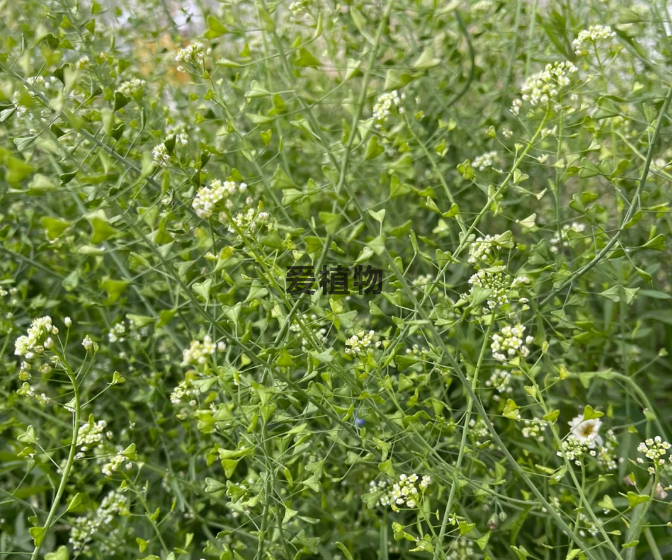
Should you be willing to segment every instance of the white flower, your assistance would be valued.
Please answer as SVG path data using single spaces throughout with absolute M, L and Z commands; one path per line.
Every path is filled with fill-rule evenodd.
M 375 125 L 379 128 L 381 127 L 381 123 L 385 122 L 392 111 L 393 107 L 399 107 L 400 103 L 405 99 L 405 94 L 398 95 L 400 94 L 395 90 L 394 91 L 381 94 L 376 101 L 373 108 L 373 117 L 377 124 Z M 399 113 L 403 113 L 403 107 L 398 109 Z
M 83 69 L 89 66 L 90 62 L 90 61 L 89 57 L 85 55 L 80 58 L 75 64 L 76 68 L 79 69 Z
M 64 323 L 67 328 L 71 327 L 72 325 L 72 321 L 70 317 L 66 317 L 64 320 Z
M 577 55 L 587 55 L 589 52 L 584 43 L 589 42 L 595 46 L 616 36 L 616 34 L 609 26 L 595 25 L 596 26 L 591 26 L 586 30 L 582 30 L 572 44 Z
M 210 47 L 206 50 L 204 45 L 201 41 L 196 41 L 184 48 L 178 50 L 175 60 L 176 62 L 185 63 L 191 63 L 199 66 L 203 66 L 205 61 L 205 56 L 211 52 Z M 184 71 L 184 67 L 178 66 L 178 71 Z
M 27 335 L 19 337 L 15 342 L 15 355 L 19 356 L 23 356 L 28 360 L 32 359 L 36 353 L 39 354 L 43 352 L 43 344 L 49 334 L 58 334 L 58 329 L 53 326 L 50 316 L 34 319 L 27 331 Z
M 509 359 L 515 358 L 518 354 L 524 358 L 529 355 L 529 350 L 523 341 L 523 337 L 525 329 L 524 325 L 518 324 L 512 327 L 507 325 L 502 328 L 499 334 L 493 334 L 491 344 L 491 348 L 494 358 L 501 362 L 505 362 Z
M 654 438 L 650 438 L 639 444 L 637 450 L 649 459 L 653 461 L 654 465 L 660 465 L 664 464 L 664 457 L 671 446 L 667 441 L 663 441 L 659 435 Z M 643 462 L 640 457 L 637 462 Z M 672 455 L 669 460 L 672 461 Z
M 602 424 L 601 420 L 597 418 L 585 420 L 582 414 L 572 419 L 569 423 L 572 435 L 580 442 L 586 442 L 593 441 L 598 445 L 602 445 L 603 441 L 599 435 L 599 431 Z
M 94 343 L 91 338 L 87 335 L 86 335 L 82 342 L 82 345 L 87 351 L 94 347 Z
M 380 341 L 374 343 L 374 339 L 375 331 L 371 330 L 368 333 L 362 330 L 348 338 L 345 342 L 346 346 L 345 351 L 346 354 L 366 354 L 372 345 L 376 348 L 380 346 Z
M 154 164 L 160 167 L 167 167 L 170 161 L 171 157 L 164 143 L 161 143 L 153 148 L 152 153 Z
M 496 163 L 499 154 L 495 151 L 491 151 L 480 155 L 475 158 L 472 163 L 472 166 L 480 171 L 484 171 L 486 168 L 491 167 Z
M 214 180 L 209 186 L 200 188 L 197 193 L 192 203 L 192 205 L 198 216 L 204 219 L 211 217 L 216 204 L 222 200 L 230 198 L 237 192 L 243 193 L 248 188 L 245 182 L 237 184 L 233 181 L 224 181 Z
M 123 82 L 117 90 L 119 92 L 125 96 L 132 97 L 143 89 L 146 84 L 145 80 L 135 78 L 128 81 Z
M 547 64 L 544 70 L 531 76 L 526 80 L 521 89 L 521 99 L 515 99 L 512 106 L 511 111 L 517 116 L 524 101 L 529 103 L 533 106 L 542 105 L 557 99 L 561 88 L 571 84 L 568 75 L 577 71 L 576 65 L 568 61 L 566 62 L 556 62 L 552 64 Z
M 206 335 L 202 342 L 195 340 L 190 342 L 190 348 L 183 350 L 183 359 L 182 366 L 195 365 L 202 365 L 206 363 L 207 357 L 215 352 L 216 346 L 209 335 Z

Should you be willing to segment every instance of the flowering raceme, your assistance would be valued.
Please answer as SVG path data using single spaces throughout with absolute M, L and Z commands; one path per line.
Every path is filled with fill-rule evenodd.
M 233 181 L 223 181 L 215 180 L 208 186 L 199 189 L 196 196 L 193 201 L 192 205 L 198 216 L 204 219 L 211 217 L 215 207 L 221 200 L 226 200 L 227 209 L 233 207 L 233 202 L 230 198 L 238 192 L 243 194 L 247 188 L 247 184 L 243 182 L 237 184 Z
M 543 105 L 552 102 L 556 102 L 562 89 L 571 83 L 569 75 L 574 73 L 578 70 L 573 63 L 568 61 L 564 62 L 556 62 L 552 64 L 547 64 L 544 70 L 528 78 L 523 85 L 521 89 L 522 94 L 520 99 L 515 99 L 511 109 L 514 115 L 518 115 L 524 102 L 528 102 L 533 106 Z
M 582 30 L 572 44 L 577 55 L 585 55 L 589 54 L 586 44 L 588 43 L 592 44 L 595 48 L 600 44 L 616 36 L 616 34 L 609 26 L 595 25 L 590 27 L 586 30 Z

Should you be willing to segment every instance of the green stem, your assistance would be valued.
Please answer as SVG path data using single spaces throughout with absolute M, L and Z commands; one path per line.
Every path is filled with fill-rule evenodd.
M 62 473 L 60 482 L 53 502 L 44 525 L 44 533 L 42 537 L 36 545 L 31 556 L 31 560 L 36 560 L 39 556 L 42 544 L 48 533 L 57 511 L 75 459 L 80 422 L 80 396 L 79 389 L 75 375 L 65 360 L 61 358 L 61 362 L 73 386 L 74 396 L 74 413 L 70 447 L 67 461 Z
M 472 411 L 473 401 L 468 395 L 467 400 L 467 405 L 462 430 L 460 446 L 454 472 L 453 483 L 451 487 L 442 522 L 437 545 L 434 552 L 433 559 L 437 559 L 440 551 L 444 552 L 442 545 L 446 530 L 447 524 L 453 504 L 459 482 L 459 475 L 466 445 L 466 438 Z M 493 322 L 491 321 L 486 331 L 476 367 L 472 376 L 471 383 L 472 387 L 476 388 L 479 373 L 484 356 Z

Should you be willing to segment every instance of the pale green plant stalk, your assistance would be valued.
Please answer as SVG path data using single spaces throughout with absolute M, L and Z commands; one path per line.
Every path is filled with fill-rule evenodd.
M 75 459 L 80 423 L 80 415 L 81 411 L 80 402 L 80 393 L 78 383 L 75 375 L 63 356 L 59 356 L 62 364 L 73 387 L 74 398 L 73 399 L 73 414 L 71 438 L 67 460 L 62 472 L 59 484 L 46 520 L 43 527 L 43 532 L 39 539 L 35 539 L 36 543 L 31 556 L 31 560 L 38 560 L 40 553 L 42 544 L 50 529 L 59 507 L 61 499 L 69 478 Z

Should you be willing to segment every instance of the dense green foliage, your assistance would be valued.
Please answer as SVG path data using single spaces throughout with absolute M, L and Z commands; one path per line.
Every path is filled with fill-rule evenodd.
M 625 560 L 672 558 L 672 511 L 667 496 L 672 479 L 671 341 L 672 301 L 670 237 L 672 53 L 665 2 L 496 0 L 473 3 L 390 0 L 336 3 L 324 0 L 222 2 L 2 0 L 0 9 L 0 558 L 242 559 Z M 325 294 L 318 283 L 324 265 L 381 269 L 383 293 L 360 293 L 351 274 L 349 294 Z M 289 294 L 288 270 L 294 266 L 315 267 L 315 294 Z

